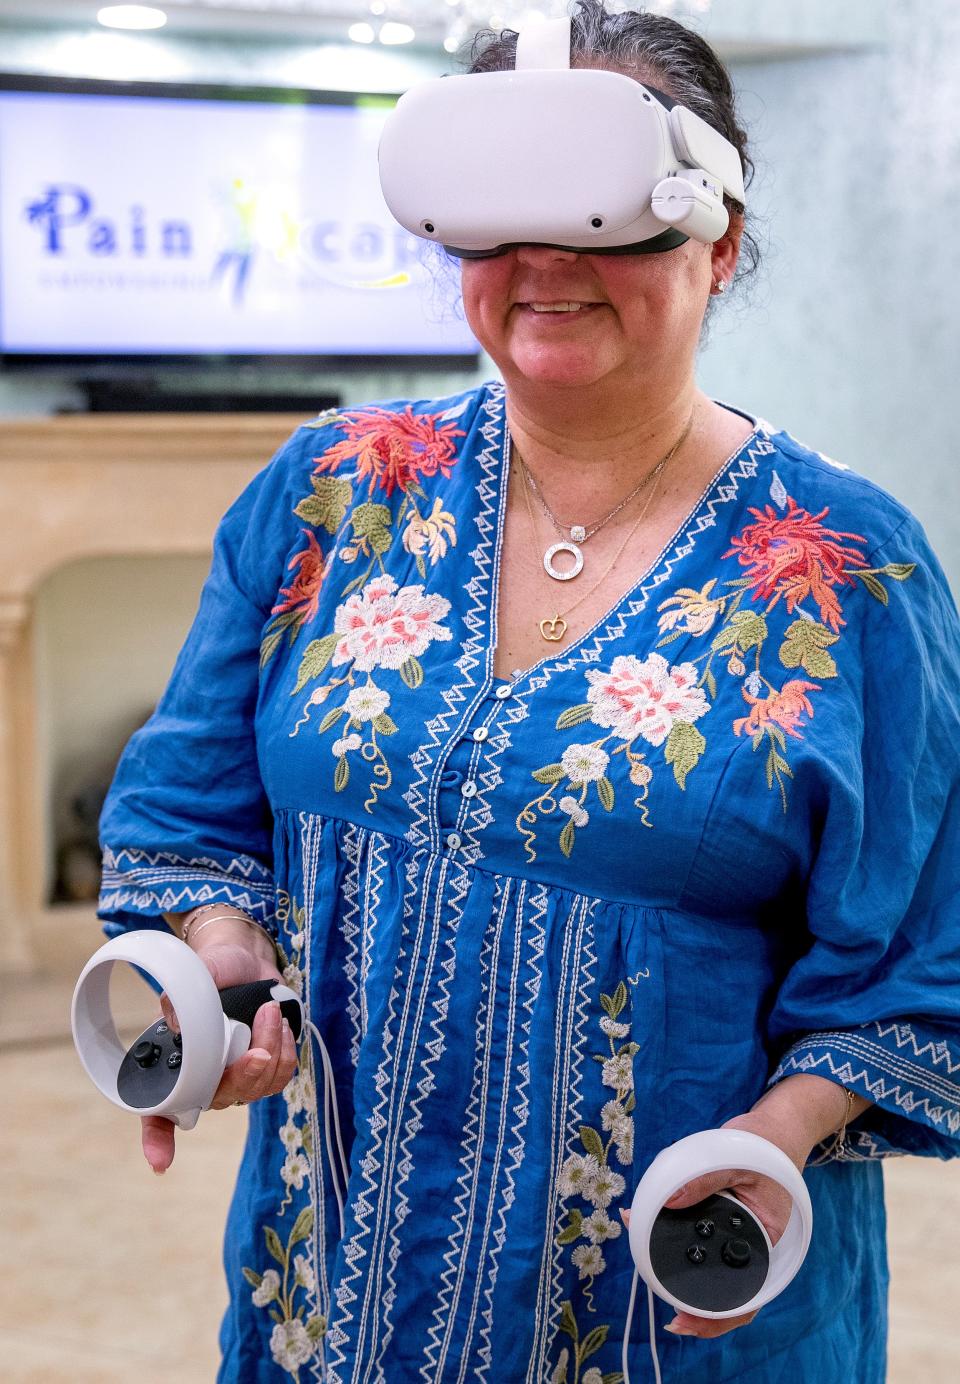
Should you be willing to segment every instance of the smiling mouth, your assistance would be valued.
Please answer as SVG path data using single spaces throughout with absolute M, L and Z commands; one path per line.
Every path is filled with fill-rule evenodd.
M 587 312 L 602 305 L 595 302 L 564 301 L 550 303 L 535 301 L 523 302 L 517 305 L 538 315 L 562 315 L 568 317 Z

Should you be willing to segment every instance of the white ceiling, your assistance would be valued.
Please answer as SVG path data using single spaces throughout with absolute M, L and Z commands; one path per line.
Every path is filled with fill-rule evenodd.
M 515 26 L 531 9 L 544 14 L 567 13 L 567 0 L 372 0 L 313 0 L 151 0 L 169 16 L 164 34 L 188 36 L 208 33 L 239 38 L 245 37 L 344 40 L 349 24 L 368 18 L 376 25 L 384 19 L 407 21 L 415 27 L 417 46 L 438 47 L 455 25 L 470 30 L 490 23 Z M 728 60 L 798 55 L 881 42 L 890 0 L 806 0 L 774 4 L 761 0 L 646 0 L 644 8 L 669 14 L 700 29 Z M 19 26 L 44 24 L 95 25 L 97 11 L 105 0 L 0 0 L 0 21 Z M 614 9 L 630 8 L 629 0 L 614 0 Z

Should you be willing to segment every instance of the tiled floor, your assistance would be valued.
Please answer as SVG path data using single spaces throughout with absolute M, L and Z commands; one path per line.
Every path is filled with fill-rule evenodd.
M 164 1178 L 153 1177 L 139 1154 L 136 1121 L 100 1098 L 89 1084 L 63 1031 L 69 1003 L 69 986 L 37 986 L 31 1005 L 39 1037 L 29 1042 L 29 1017 L 4 986 L 6 1024 L 0 1025 L 0 1088 L 4 1092 L 0 1141 L 0 1379 L 9 1384 L 211 1384 L 217 1368 L 216 1330 L 225 1300 L 219 1261 L 219 1239 L 243 1138 L 245 1112 L 233 1109 L 204 1116 L 196 1130 L 180 1137 L 176 1162 Z M 913 1159 L 886 1164 L 893 1277 L 890 1384 L 953 1384 L 960 1374 L 960 1178 L 960 1165 Z

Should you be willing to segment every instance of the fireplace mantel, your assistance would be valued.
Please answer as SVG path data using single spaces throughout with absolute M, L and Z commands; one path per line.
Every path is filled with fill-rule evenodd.
M 239 492 L 303 418 L 287 414 L 86 415 L 0 420 L 0 875 L 0 970 L 23 972 L 78 966 L 101 939 L 92 904 L 88 909 L 50 907 L 43 898 L 43 818 L 39 777 L 37 702 L 33 652 L 35 594 L 47 575 L 65 564 L 92 557 L 208 554 L 216 523 Z

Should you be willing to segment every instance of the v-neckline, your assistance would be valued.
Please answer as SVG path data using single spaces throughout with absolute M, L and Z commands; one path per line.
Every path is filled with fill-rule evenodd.
M 499 415 L 501 465 L 498 471 L 497 520 L 494 538 L 494 558 L 487 646 L 488 679 L 493 684 L 515 686 L 538 672 L 547 664 L 575 656 L 583 644 L 616 617 L 622 608 L 655 574 L 700 512 L 724 476 L 762 436 L 763 428 L 759 419 L 719 400 L 712 401 L 746 420 L 751 426 L 751 433 L 720 465 L 652 561 L 631 586 L 580 635 L 562 649 L 547 653 L 534 663 L 507 676 L 493 673 L 498 637 L 502 553 L 512 456 L 512 441 L 507 424 L 505 392 L 500 394 Z

